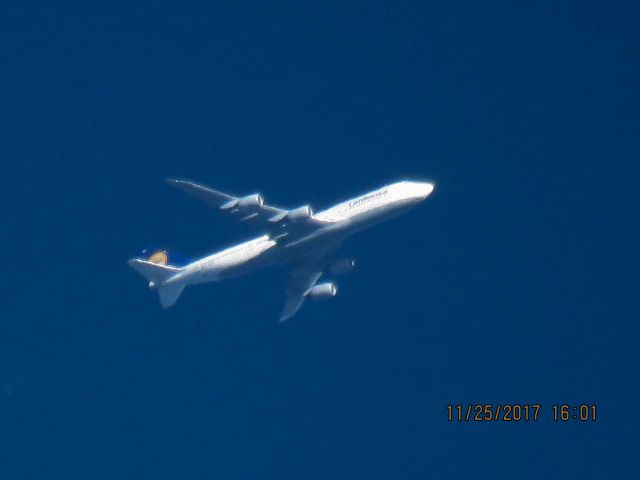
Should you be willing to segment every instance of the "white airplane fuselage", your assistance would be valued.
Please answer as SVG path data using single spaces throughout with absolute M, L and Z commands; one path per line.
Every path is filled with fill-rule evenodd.
M 405 212 L 424 200 L 432 193 L 434 187 L 433 183 L 404 181 L 386 186 L 338 204 L 323 211 L 313 214 L 311 218 L 323 225 L 311 232 L 300 232 L 295 237 L 287 236 L 279 239 L 277 235 L 264 235 L 201 258 L 181 268 L 179 272 L 154 286 L 156 287 L 180 284 L 186 285 L 213 282 L 245 274 L 260 268 L 278 264 L 286 264 L 301 261 L 306 257 L 316 256 L 324 250 L 332 250 L 348 236 L 401 214 Z

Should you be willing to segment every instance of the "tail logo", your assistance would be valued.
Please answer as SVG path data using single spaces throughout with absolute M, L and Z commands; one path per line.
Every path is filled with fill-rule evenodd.
M 168 262 L 168 257 L 166 252 L 161 250 L 154 252 L 151 256 L 148 257 L 148 261 L 155 264 L 166 265 Z

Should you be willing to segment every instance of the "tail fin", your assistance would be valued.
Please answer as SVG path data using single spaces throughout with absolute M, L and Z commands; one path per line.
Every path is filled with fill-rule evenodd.
M 164 309 L 174 305 L 185 287 L 185 283 L 178 283 L 170 285 L 162 285 L 162 283 L 181 271 L 181 268 L 165 264 L 166 262 L 166 254 L 162 257 L 159 252 L 155 252 L 148 260 L 138 259 L 131 259 L 128 263 L 131 267 L 143 276 L 149 281 L 149 288 L 157 288 L 161 305 Z M 164 261 L 161 263 L 156 261 L 159 255 Z
M 174 305 L 178 299 L 185 287 L 185 283 L 180 283 L 175 285 L 163 286 L 159 287 L 158 291 L 160 303 L 163 308 L 168 308 Z

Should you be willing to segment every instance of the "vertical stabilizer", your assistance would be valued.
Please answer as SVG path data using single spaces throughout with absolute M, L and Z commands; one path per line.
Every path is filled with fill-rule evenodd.
M 164 286 L 158 287 L 158 292 L 160 303 L 163 308 L 168 308 L 174 305 L 178 299 L 185 287 L 185 283 L 180 283 L 174 285 Z
M 177 283 L 169 285 L 162 285 L 164 282 L 180 272 L 181 268 L 141 259 L 133 259 L 128 262 L 130 266 L 149 281 L 149 287 L 157 289 L 161 306 L 165 309 L 174 305 L 184 289 L 185 283 Z

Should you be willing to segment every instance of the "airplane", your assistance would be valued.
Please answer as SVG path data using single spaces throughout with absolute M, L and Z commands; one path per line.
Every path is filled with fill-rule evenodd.
M 145 257 L 130 259 L 128 264 L 149 281 L 149 288 L 157 290 L 161 306 L 165 309 L 174 305 L 186 286 L 217 281 L 246 274 L 260 268 L 277 265 L 287 265 L 291 271 L 285 304 L 279 320 L 283 322 L 296 314 L 307 298 L 318 300 L 335 297 L 338 287 L 332 282 L 317 283 L 325 273 L 332 278 L 349 272 L 355 267 L 355 260 L 346 258 L 339 259 L 334 255 L 346 237 L 404 213 L 430 196 L 436 186 L 431 182 L 403 181 L 397 182 L 340 203 L 315 214 L 309 205 L 288 209 L 267 205 L 259 193 L 239 197 L 220 192 L 203 185 L 185 180 L 168 179 L 169 185 L 242 222 L 249 222 L 265 231 L 261 236 L 193 261 L 181 261 L 164 250 L 144 251 Z

